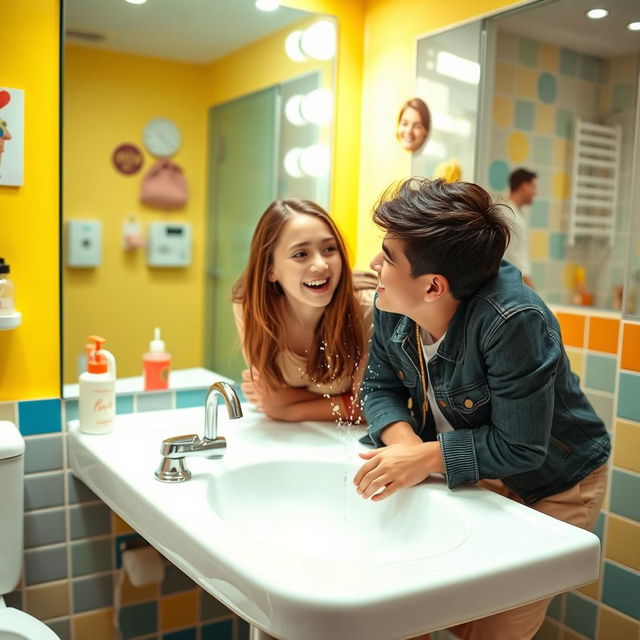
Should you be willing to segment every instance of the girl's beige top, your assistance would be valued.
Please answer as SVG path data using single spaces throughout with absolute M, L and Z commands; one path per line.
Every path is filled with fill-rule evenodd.
M 286 349 L 277 355 L 277 362 L 285 382 L 288 386 L 298 388 L 302 387 L 321 395 L 327 394 L 334 395 L 350 392 L 354 383 L 353 376 L 345 376 L 327 384 L 320 384 L 313 381 L 307 374 L 307 357 L 299 355 Z M 367 350 L 372 330 L 372 314 L 375 289 L 362 289 L 354 292 L 360 306 L 363 318 L 363 325 L 365 329 L 365 341 Z M 242 314 L 242 305 L 234 303 L 233 308 L 237 330 L 245 358 L 247 360 L 244 350 L 244 326 Z

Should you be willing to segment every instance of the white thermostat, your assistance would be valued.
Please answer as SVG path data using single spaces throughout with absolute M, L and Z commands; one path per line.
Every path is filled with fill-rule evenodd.
M 82 268 L 86 268 L 99 266 L 101 262 L 102 244 L 102 222 L 98 220 L 77 219 L 75 220 L 70 220 L 66 222 L 66 244 L 65 249 L 66 259 L 66 263 L 69 267 Z
M 147 265 L 154 267 L 187 267 L 191 261 L 191 225 L 187 223 L 174 223 L 154 222 L 149 224 L 148 231 L 147 258 Z

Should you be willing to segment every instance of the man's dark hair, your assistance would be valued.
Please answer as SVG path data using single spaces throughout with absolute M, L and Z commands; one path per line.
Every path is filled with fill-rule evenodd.
M 537 174 L 526 169 L 522 168 L 518 168 L 511 173 L 509 177 L 509 187 L 512 192 L 517 190 L 523 184 L 531 181 L 537 178 Z
M 500 211 L 504 205 L 495 204 L 488 193 L 477 184 L 462 182 L 448 183 L 441 179 L 411 178 L 387 190 L 375 207 L 373 214 L 373 221 L 389 234 L 403 243 L 405 254 L 411 266 L 411 274 L 413 278 L 426 274 L 441 274 L 447 278 L 453 296 L 458 299 L 469 298 L 496 274 L 510 238 L 510 226 Z

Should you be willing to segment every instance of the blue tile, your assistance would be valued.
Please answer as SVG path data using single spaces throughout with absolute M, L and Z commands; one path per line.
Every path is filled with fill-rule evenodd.
M 67 480 L 68 500 L 69 504 L 73 504 L 99 500 L 98 496 L 81 481 L 70 472 L 67 472 Z
M 104 575 L 74 579 L 72 587 L 73 595 L 73 609 L 75 613 L 113 606 L 113 581 L 111 573 L 107 575 Z M 156 631 L 151 629 L 150 632 Z
M 640 522 L 640 501 L 637 496 L 640 496 L 640 476 L 615 469 L 612 471 L 609 511 L 628 517 Z
M 61 413 L 60 398 L 42 400 L 24 401 L 18 403 L 18 416 L 20 431 L 24 436 L 61 431 Z
M 71 545 L 72 573 L 74 577 L 109 571 L 113 568 L 111 552 L 111 544 L 109 539 L 100 539 L 98 540 L 90 540 L 73 543 Z
M 629 419 L 636 421 L 640 421 L 640 402 L 637 401 L 640 396 L 640 375 L 621 372 L 619 378 L 617 416 Z
M 563 618 L 563 605 L 566 599 L 566 594 L 560 594 L 555 596 L 549 606 L 547 611 L 547 615 L 557 621 L 562 622 Z
M 549 227 L 549 203 L 542 200 L 537 200 L 531 205 L 530 226 L 531 228 L 546 229 Z
M 67 578 L 67 551 L 65 545 L 53 546 L 32 550 L 24 551 L 25 577 L 26 584 L 29 585 L 58 580 Z
M 173 407 L 173 394 L 170 392 L 154 392 L 150 393 L 137 394 L 137 411 L 141 412 L 161 410 L 172 409 Z
M 517 128 L 528 131 L 532 131 L 534 127 L 534 103 L 529 101 L 517 100 L 515 104 L 514 125 Z
M 157 601 L 122 607 L 120 614 L 120 627 L 124 640 L 128 640 L 135 637 L 157 632 Z
M 250 625 L 244 620 L 240 618 L 237 618 L 238 630 L 238 640 L 250 640 Z
M 162 595 L 166 595 L 195 588 L 195 584 L 190 578 L 174 565 L 168 562 L 165 566 L 165 577 L 161 587 L 161 591 Z
M 604 545 L 604 527 L 606 518 L 604 512 L 600 512 L 594 529 L 594 534 L 597 535 L 600 540 L 601 546 L 602 548 Z
M 579 74 L 581 79 L 587 81 L 594 82 L 599 80 L 599 74 L 598 59 L 592 56 L 586 55 L 580 55 L 580 70 Z
M 551 258 L 557 260 L 564 260 L 566 255 L 567 234 L 555 232 L 551 232 L 549 238 L 549 253 Z
M 232 612 L 223 604 L 204 590 L 200 591 L 200 620 L 208 620 L 216 618 L 221 618 L 227 616 L 231 616 Z
M 199 407 L 204 406 L 207 391 L 206 387 L 202 389 L 194 389 L 178 391 L 176 393 L 176 408 L 180 408 Z
M 56 435 L 54 436 L 33 436 L 25 439 L 25 447 L 24 470 L 26 474 L 47 471 L 59 470 L 63 468 L 62 435 Z
M 202 640 L 232 640 L 233 636 L 233 620 L 225 620 L 212 624 L 202 626 L 201 635 Z
M 586 367 L 584 383 L 586 387 L 599 390 L 614 393 L 617 362 L 616 357 L 612 356 L 596 355 L 588 352 L 586 360 Z
M 60 472 L 58 473 L 49 473 L 41 475 L 30 475 L 25 477 L 24 484 L 24 500 L 25 510 L 33 510 L 64 505 L 64 474 Z
M 79 415 L 78 400 L 67 400 L 64 402 L 65 412 L 65 419 L 68 424 L 71 421 L 79 419 Z
M 491 163 L 489 170 L 489 181 L 491 188 L 501 192 L 507 185 L 509 170 L 507 163 L 502 160 L 496 160 Z
M 571 628 L 589 638 L 594 639 L 596 626 L 597 608 L 596 604 L 574 593 L 568 593 L 567 598 L 565 619 L 564 623 Z
M 70 523 L 70 535 L 71 539 L 76 539 L 111 534 L 111 526 L 110 509 L 103 503 L 93 505 L 87 506 L 74 506 L 69 509 Z
M 640 596 L 640 575 L 627 570 L 621 567 L 605 562 L 603 584 L 602 601 L 606 604 L 636 619 L 640 619 Z
M 537 86 L 537 94 L 540 101 L 547 104 L 552 104 L 555 100 L 557 91 L 556 80 L 552 74 L 545 72 L 538 77 Z
M 40 512 L 24 514 L 24 547 L 28 548 L 65 542 L 66 537 L 65 516 L 64 508 Z
M 191 628 L 164 634 L 163 633 L 162 640 L 196 640 L 196 628 Z
M 132 395 L 117 395 L 116 398 L 116 414 L 125 414 L 134 412 L 134 404 Z

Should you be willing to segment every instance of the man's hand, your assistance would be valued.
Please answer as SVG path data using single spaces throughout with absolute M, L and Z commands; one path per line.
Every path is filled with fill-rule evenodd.
M 370 498 L 374 501 L 380 501 L 392 495 L 399 490 L 418 484 L 428 477 L 431 472 L 443 471 L 443 465 L 439 443 L 435 442 L 422 443 L 416 444 L 393 444 L 367 452 L 359 454 L 366 462 L 357 473 L 353 481 L 358 493 L 364 498 Z

